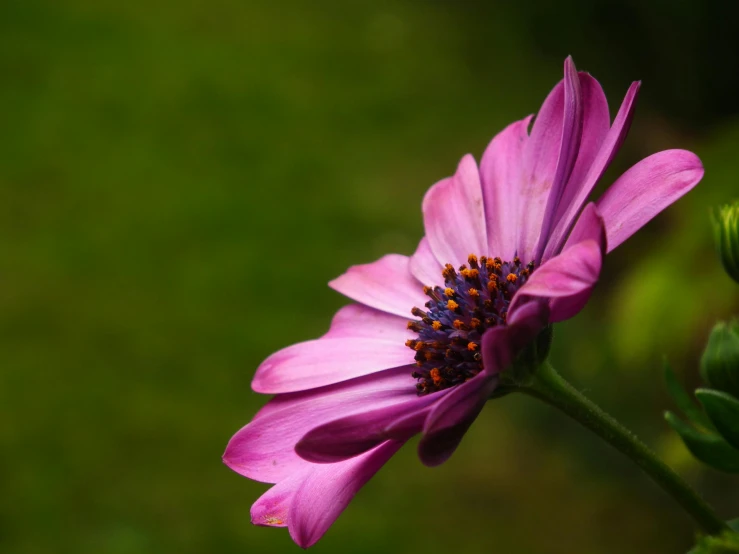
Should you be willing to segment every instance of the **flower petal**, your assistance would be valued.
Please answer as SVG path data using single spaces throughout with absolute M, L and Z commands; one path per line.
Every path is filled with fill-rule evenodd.
M 294 344 L 271 355 L 259 366 L 252 382 L 252 389 L 256 392 L 267 394 L 279 394 L 304 390 L 325 386 L 383 370 L 413 363 L 413 353 L 401 341 L 359 337 L 350 338 L 325 338 Z
M 423 464 L 431 467 L 439 465 L 446 461 L 456 449 L 466 431 L 482 409 L 485 403 L 497 384 L 497 378 L 481 371 L 477 376 L 462 384 L 457 386 L 432 408 L 424 424 L 423 435 L 418 446 L 418 454 Z
M 411 309 L 415 306 L 423 306 L 428 299 L 423 292 L 423 285 L 414 278 L 410 271 L 408 257 L 396 254 L 389 254 L 370 264 L 352 266 L 342 275 L 330 282 L 329 286 L 340 293 L 356 301 L 376 309 L 403 317 L 410 317 Z
M 645 158 L 624 173 L 605 193 L 597 202 L 598 209 L 604 219 L 608 236 L 608 247 L 610 252 L 665 208 L 674 202 L 694 187 L 702 178 L 704 171 L 699 158 L 691 152 L 683 150 L 667 150 Z
M 485 225 L 485 218 L 479 172 L 473 157 L 468 154 L 463 157 L 454 176 L 436 183 L 426 194 L 423 201 L 424 224 L 429 245 L 437 260 L 443 263 L 450 263 L 456 266 L 466 262 L 469 254 L 487 253 L 487 235 Z
M 547 201 L 556 169 L 561 148 L 564 110 L 564 81 L 560 81 L 548 95 L 536 116 L 531 134 L 524 147 L 521 175 L 519 179 L 518 231 L 517 254 L 524 260 L 532 259 L 540 232 Z
M 517 246 L 518 226 L 518 205 L 520 192 L 519 187 L 520 182 L 524 147 L 529 137 L 527 132 L 532 116 L 511 124 L 493 138 L 483 154 L 480 165 L 480 173 L 485 212 L 488 244 L 489 250 L 485 253 L 508 260 L 515 256 Z
M 529 279 L 517 292 L 509 308 L 509 313 L 513 313 L 531 297 L 540 297 L 549 299 L 577 297 L 579 301 L 578 305 L 581 310 L 598 278 L 602 263 L 601 248 L 595 240 L 586 240 L 569 248 L 559 255 L 547 261 L 533 273 Z M 557 322 L 572 316 L 572 306 L 551 303 L 550 322 Z
M 564 94 L 564 110 L 559 155 L 550 190 L 547 199 L 540 231 L 538 235 L 538 242 L 533 259 L 537 264 L 541 262 L 541 258 L 553 227 L 556 222 L 555 218 L 561 199 L 574 168 L 581 142 L 583 126 L 583 113 L 580 80 L 571 57 L 565 59 Z
M 410 258 L 410 270 L 412 274 L 418 281 L 424 285 L 433 286 L 443 284 L 442 270 L 443 266 L 436 258 L 431 250 L 428 239 L 424 236 L 420 242 L 416 251 Z
M 288 526 L 291 537 L 301 548 L 308 548 L 318 541 L 348 505 L 354 496 L 395 453 L 399 450 L 403 443 L 396 441 L 387 441 L 369 452 L 348 460 L 334 464 L 316 465 L 294 494 L 288 514 Z
M 358 413 L 331 421 L 310 430 L 297 444 L 295 450 L 302 458 L 314 463 L 333 463 L 347 459 L 367 451 L 388 439 L 386 429 L 400 420 L 405 421 L 408 416 L 421 412 L 444 397 L 450 389 L 437 393 L 411 398 L 402 403 L 371 411 Z M 421 431 L 423 421 L 419 421 L 416 433 Z M 409 438 L 413 433 L 409 433 L 404 439 Z
M 384 408 L 417 398 L 416 381 L 411 375 L 414 366 L 397 368 L 319 389 L 297 393 L 280 395 L 271 400 L 252 421 L 236 433 L 229 443 L 223 457 L 224 461 L 232 470 L 254 480 L 277 483 L 310 464 L 295 454 L 295 444 L 310 430 L 327 422 L 352 414 Z
M 404 344 L 407 339 L 417 337 L 416 333 L 407 328 L 408 318 L 404 318 L 374 309 L 361 304 L 350 304 L 339 309 L 333 318 L 329 330 L 321 339 L 335 338 L 345 338 L 360 337 L 381 339 L 398 342 Z
M 598 243 L 601 249 L 602 255 L 605 255 L 607 248 L 607 236 L 605 227 L 605 223 L 598 210 L 595 203 L 591 202 L 585 208 L 578 219 L 564 246 L 565 250 L 581 242 L 588 240 L 593 240 Z
M 255 525 L 275 527 L 288 527 L 288 514 L 295 492 L 312 471 L 312 467 L 307 463 L 303 468 L 295 472 L 289 477 L 277 483 L 262 495 L 251 507 L 251 523 Z
M 586 175 L 581 183 L 576 177 L 578 166 L 573 172 L 573 176 L 560 205 L 557 224 L 549 240 L 542 259 L 545 261 L 560 252 L 574 221 L 582 206 L 609 165 L 625 139 L 632 121 L 640 86 L 640 82 L 634 82 L 630 87 L 621 105 L 618 113 L 599 150 L 597 155 L 590 165 Z M 587 142 L 584 136 L 583 145 Z

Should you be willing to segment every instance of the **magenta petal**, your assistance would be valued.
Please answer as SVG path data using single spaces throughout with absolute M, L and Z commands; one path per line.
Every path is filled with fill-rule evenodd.
M 604 220 L 599 213 L 595 203 L 591 202 L 584 209 L 577 221 L 565 244 L 564 249 L 568 248 L 586 240 L 594 240 L 599 245 L 604 256 L 607 249 L 607 237 Z
M 314 463 L 333 463 L 347 459 L 367 451 L 390 438 L 386 433 L 386 429 L 393 426 L 399 420 L 407 422 L 407 417 L 422 411 L 445 396 L 446 390 L 439 393 L 413 397 L 402 403 L 367 412 L 358 413 L 331 421 L 310 430 L 296 445 L 296 451 L 302 458 Z M 420 432 L 422 425 L 420 421 L 415 432 Z
M 330 421 L 353 414 L 385 408 L 417 398 L 416 381 L 411 375 L 414 365 L 394 369 L 315 390 L 276 396 L 264 407 L 251 422 L 236 433 L 230 441 L 223 456 L 224 463 L 238 473 L 254 480 L 277 483 L 310 464 L 295 454 L 295 444 L 312 429 Z
M 560 81 L 548 95 L 536 116 L 531 134 L 524 147 L 521 177 L 519 181 L 518 230 L 517 253 L 524 260 L 532 260 L 540 232 L 544 214 L 561 147 L 564 107 L 564 81 Z
M 433 286 L 443 284 L 442 270 L 443 266 L 436 258 L 431 250 L 428 239 L 425 236 L 420 242 L 415 253 L 411 256 L 409 265 L 411 273 L 418 281 L 424 285 Z
M 288 527 L 288 512 L 296 491 L 312 470 L 309 464 L 305 464 L 302 470 L 297 471 L 287 478 L 274 485 L 257 500 L 251 507 L 251 523 L 259 526 L 282 527 Z
M 446 461 L 456 449 L 466 431 L 482 409 L 485 403 L 497 384 L 497 377 L 489 375 L 486 370 L 470 380 L 456 387 L 432 408 L 424 424 L 423 436 L 418 445 L 418 454 L 423 464 L 431 467 L 439 465 Z
M 568 57 L 565 61 L 564 94 L 564 111 L 559 156 L 548 196 L 538 239 L 538 245 L 533 259 L 537 264 L 541 262 L 541 258 L 553 227 L 556 222 L 555 218 L 563 193 L 572 173 L 578 154 L 582 136 L 583 120 L 582 100 L 580 86 L 580 80 L 571 57 Z
M 629 88 L 617 115 L 585 177 L 581 182 L 574 180 L 577 169 L 573 172 L 572 187 L 568 186 L 560 206 L 557 225 L 553 231 L 543 257 L 545 261 L 560 251 L 571 228 L 574 219 L 616 154 L 626 137 L 634 114 L 640 83 L 635 81 Z
M 454 176 L 436 183 L 426 194 L 423 201 L 424 224 L 429 245 L 437 260 L 443 263 L 450 263 L 456 266 L 466 262 L 469 254 L 483 254 L 487 252 L 487 237 L 479 171 L 472 155 L 466 155 L 461 160 Z
M 528 129 L 532 115 L 508 126 L 493 138 L 483 154 L 480 165 L 480 172 L 485 211 L 488 243 L 488 252 L 507 260 L 513 259 L 516 252 L 518 232 L 518 205 L 520 192 L 519 188 L 520 184 L 524 146 L 528 138 Z
M 605 193 L 597 202 L 598 209 L 605 222 L 608 238 L 609 251 L 613 250 L 656 215 L 690 190 L 700 181 L 704 173 L 703 167 L 699 158 L 691 152 L 683 150 L 670 150 L 657 153 L 644 159 L 625 172 Z
M 383 370 L 413 363 L 413 352 L 400 341 L 360 337 L 350 338 L 324 338 L 300 343 L 290 346 L 271 355 L 259 366 L 252 382 L 253 391 L 265 394 L 278 394 L 306 390 L 336 383 Z
M 423 306 L 428 299 L 423 292 L 423 285 L 414 278 L 410 271 L 408 257 L 396 254 L 389 254 L 370 264 L 352 266 L 343 274 L 329 283 L 333 289 L 356 301 L 376 309 L 403 317 L 410 317 L 411 309 L 415 306 Z
M 524 286 L 517 292 L 509 308 L 509 313 L 514 312 L 531 297 L 556 298 L 579 297 L 581 309 L 598 279 L 602 263 L 601 247 L 595 240 L 587 240 L 569 248 L 557 256 L 544 263 L 540 268 L 536 269 Z M 555 311 L 558 305 L 550 304 L 551 311 L 550 322 L 560 321 L 572 315 L 570 306 L 567 310 Z
M 346 338 L 359 337 L 381 339 L 403 343 L 408 339 L 416 337 L 416 333 L 407 328 L 408 319 L 370 308 L 360 304 L 351 304 L 341 308 L 333 317 L 329 331 L 322 337 L 323 339 L 334 338 Z
M 334 464 L 319 465 L 308 475 L 294 495 L 288 514 L 288 526 L 291 537 L 301 547 L 308 548 L 318 541 L 348 505 L 354 496 L 399 449 L 403 443 L 395 441 L 387 441 L 371 451 L 351 459 Z

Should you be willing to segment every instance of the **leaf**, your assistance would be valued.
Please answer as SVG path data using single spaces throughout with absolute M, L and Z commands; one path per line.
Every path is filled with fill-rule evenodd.
M 682 386 L 667 360 L 663 359 L 664 377 L 668 391 L 678 407 L 692 423 L 709 430 L 713 430 L 713 426 L 710 420 L 692 399 Z
M 732 531 L 726 531 L 718 536 L 705 536 L 701 537 L 696 545 L 688 554 L 739 554 L 739 534 Z
M 715 427 L 722 437 L 732 446 L 739 449 L 739 400 L 726 393 L 709 389 L 698 389 L 695 393 Z
M 688 450 L 698 459 L 716 469 L 730 473 L 739 473 L 739 450 L 735 449 L 721 437 L 715 433 L 702 432 L 687 424 L 671 412 L 665 412 L 665 419 L 670 425 L 681 437 Z

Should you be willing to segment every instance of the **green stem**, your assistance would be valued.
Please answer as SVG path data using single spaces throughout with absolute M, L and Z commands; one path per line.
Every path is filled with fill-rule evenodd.
M 643 443 L 632 433 L 574 388 L 557 373 L 549 363 L 545 362 L 535 373 L 531 382 L 519 388 L 520 391 L 542 400 L 559 409 L 592 431 L 636 463 L 689 513 L 705 533 L 712 535 L 720 533 L 729 528 L 700 497 L 673 470 L 666 465 Z

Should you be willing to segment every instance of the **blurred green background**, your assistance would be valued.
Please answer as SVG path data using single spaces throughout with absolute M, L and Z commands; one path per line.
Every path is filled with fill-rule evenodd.
M 660 359 L 666 354 L 688 385 L 698 384 L 697 361 L 712 321 L 739 311 L 739 294 L 716 262 L 710 237 L 709 208 L 739 194 L 739 78 L 732 65 L 739 50 L 735 10 L 723 2 L 550 2 L 395 1 L 319 2 L 4 0 L 0 10 L 0 552 L 18 553 L 297 552 L 285 531 L 250 526 L 249 506 L 267 487 L 230 472 L 219 460 L 228 439 L 267 400 L 249 390 L 257 364 L 277 348 L 322 334 L 343 299 L 325 284 L 351 264 L 370 261 L 387 252 L 411 253 L 422 233 L 420 198 L 431 184 L 454 171 L 459 157 L 470 151 L 478 158 L 490 138 L 507 123 L 535 111 L 558 78 L 567 53 L 603 83 L 614 114 L 631 80 L 644 80 L 633 131 L 603 184 L 649 153 L 676 146 L 696 150 L 707 167 L 705 182 L 608 258 L 598 290 L 584 313 L 557 328 L 553 363 L 580 388 L 629 425 L 696 486 L 727 518 L 739 515 L 739 480 L 699 468 L 661 418 L 662 410 L 672 407 L 661 380 Z M 563 416 L 518 395 L 489 404 L 451 461 L 433 471 L 420 465 L 410 444 L 369 483 L 318 545 L 315 552 L 684 553 L 693 541 L 692 525 L 678 508 L 629 462 Z

